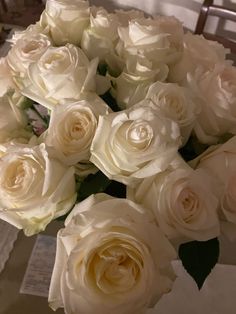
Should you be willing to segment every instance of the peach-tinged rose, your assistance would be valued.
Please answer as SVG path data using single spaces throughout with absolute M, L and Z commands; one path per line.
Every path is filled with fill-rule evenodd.
M 220 202 L 219 207 L 220 213 L 220 217 L 222 221 L 228 223 L 223 223 L 223 231 L 229 232 L 229 237 L 235 238 L 236 234 L 236 189 L 235 191 L 236 183 L 236 136 L 234 136 L 224 144 L 216 146 L 215 148 L 216 149 L 212 148 L 205 152 L 199 159 L 197 164 L 197 168 L 203 171 L 208 173 L 212 176 L 215 183 L 215 190 Z M 230 224 L 232 226 L 230 229 Z
M 91 196 L 76 206 L 65 221 L 65 228 L 59 231 L 57 241 L 57 254 L 49 292 L 49 304 L 55 310 L 60 307 L 64 307 L 65 313 L 69 314 L 76 313 L 91 314 L 96 312 L 106 314 L 117 314 L 144 313 L 147 308 L 153 307 L 161 296 L 171 290 L 175 275 L 170 263 L 175 257 L 175 251 L 154 222 L 145 209 L 126 199 L 117 199 L 105 194 L 98 194 Z
M 58 106 L 51 114 L 49 126 L 45 133 L 42 136 L 46 144 L 54 148 L 57 152 L 60 159 L 68 165 L 75 165 L 79 163 L 88 163 L 90 156 L 90 147 L 96 131 L 98 122 L 99 116 L 108 114 L 109 110 L 107 105 L 103 101 L 102 99 L 97 96 L 92 94 L 84 100 L 80 100 L 74 103 L 69 103 L 62 106 Z M 82 165 L 78 165 L 78 167 L 82 167 Z
M 192 75 L 188 77 L 189 81 L 189 85 L 188 86 L 196 96 L 196 102 L 201 111 L 197 118 L 194 130 L 200 142 L 208 144 L 214 144 L 223 136 L 227 133 L 236 134 L 236 67 L 226 64 L 217 64 L 213 70 L 205 72 L 197 71 Z
M 177 83 L 181 83 L 186 81 L 188 73 L 193 74 L 198 67 L 205 69 L 204 71 L 212 70 L 217 63 L 221 63 L 225 62 L 226 54 L 230 52 L 221 45 L 221 44 L 215 41 L 211 41 L 206 39 L 201 35 L 195 35 L 190 33 L 184 34 L 183 38 L 183 42 L 184 50 L 183 48 L 182 58 L 175 64 L 170 66 L 169 81 Z
M 171 164 L 167 170 L 149 178 L 145 179 L 135 188 L 128 188 L 128 197 L 152 211 L 156 218 L 156 220 L 163 232 L 171 239 L 184 239 L 184 241 L 191 239 L 202 241 L 206 241 L 219 235 L 219 221 L 217 213 L 218 205 L 218 199 L 215 193 L 212 177 L 202 170 L 193 170 L 182 160 L 176 160 Z

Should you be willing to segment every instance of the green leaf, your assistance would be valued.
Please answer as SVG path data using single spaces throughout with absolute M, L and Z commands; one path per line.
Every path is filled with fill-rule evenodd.
M 107 177 L 100 171 L 99 170 L 96 174 L 92 174 L 85 178 L 85 180 L 81 182 L 78 193 L 78 200 L 79 202 L 83 200 L 92 194 L 104 192 L 108 186 L 111 182 L 108 177 Z
M 120 198 L 125 198 L 126 196 L 126 186 L 123 184 L 119 182 L 115 181 L 111 181 L 110 185 L 108 186 L 104 192 L 112 196 Z
M 199 289 L 200 290 L 203 285 L 205 280 L 217 262 L 219 255 L 219 242 L 217 238 L 215 238 L 204 242 L 194 241 L 182 244 L 179 248 L 179 257 L 181 260 L 183 265 L 186 270 L 191 276 L 195 281 Z

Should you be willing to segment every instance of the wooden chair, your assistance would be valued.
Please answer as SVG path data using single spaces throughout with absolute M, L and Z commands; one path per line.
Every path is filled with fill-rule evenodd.
M 236 10 L 230 9 L 222 6 L 216 5 L 214 5 L 214 0 L 205 0 L 203 4 L 202 5 L 195 31 L 195 34 L 203 34 L 205 38 L 209 39 L 210 40 L 215 40 L 219 42 L 225 46 L 225 47 L 231 49 L 232 54 L 236 54 L 236 42 L 228 38 L 220 36 L 217 34 L 212 34 L 204 32 L 205 25 L 209 16 L 215 16 L 221 19 L 236 22 Z

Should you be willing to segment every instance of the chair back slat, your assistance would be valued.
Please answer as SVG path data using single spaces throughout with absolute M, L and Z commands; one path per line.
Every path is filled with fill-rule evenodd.
M 224 7 L 225 6 L 214 5 L 214 0 L 205 0 L 202 5 L 199 16 L 194 33 L 196 34 L 200 34 L 204 35 L 205 38 L 211 40 L 215 40 L 219 42 L 225 46 L 225 47 L 230 49 L 232 53 L 236 55 L 236 42 L 233 40 L 229 38 L 223 37 L 217 34 L 212 34 L 204 32 L 205 25 L 209 16 L 215 16 L 225 20 L 236 22 L 236 10 Z

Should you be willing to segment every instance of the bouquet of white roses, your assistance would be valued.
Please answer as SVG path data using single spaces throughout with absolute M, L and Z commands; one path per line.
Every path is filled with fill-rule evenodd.
M 225 58 L 228 51 L 220 44 L 183 31 L 182 23 L 173 17 L 156 16 L 148 17 L 136 10 L 108 12 L 103 8 L 91 6 L 86 0 L 48 0 L 39 22 L 15 33 L 11 39 L 11 47 L 6 57 L 0 59 L 0 115 L 0 218 L 21 229 L 29 236 L 44 230 L 51 221 L 61 216 L 65 219 L 65 228 L 58 232 L 56 257 L 49 295 L 50 306 L 54 309 L 64 307 L 66 314 L 115 313 L 119 314 L 142 313 L 149 307 L 153 307 L 162 295 L 170 291 L 176 276 L 170 262 L 178 256 L 173 246 L 177 248 L 184 265 L 200 287 L 217 260 L 219 252 L 218 237 L 222 231 L 232 239 L 236 234 L 236 171 L 236 68 Z

